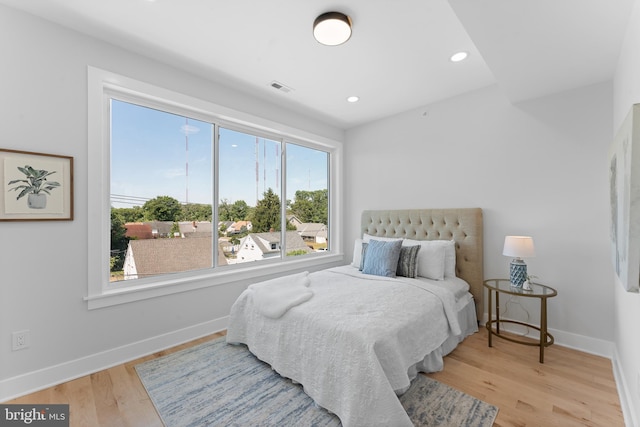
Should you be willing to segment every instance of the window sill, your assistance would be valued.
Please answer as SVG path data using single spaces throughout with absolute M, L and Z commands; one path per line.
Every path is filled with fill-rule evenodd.
M 342 264 L 344 260 L 344 254 L 327 254 L 327 255 L 308 257 L 299 260 L 273 263 L 251 267 L 244 266 L 240 269 L 229 269 L 203 274 L 194 275 L 135 286 L 104 291 L 102 294 L 88 296 L 83 299 L 87 301 L 89 310 L 102 308 L 184 292 L 215 286 L 225 285 L 243 281 L 260 280 L 265 276 L 276 274 L 289 273 L 306 270 L 317 270 Z

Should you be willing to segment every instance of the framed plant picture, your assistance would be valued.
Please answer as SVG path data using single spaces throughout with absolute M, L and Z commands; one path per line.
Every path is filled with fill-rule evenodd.
M 2 182 L 2 191 L 0 191 L 0 221 L 31 221 L 54 220 L 73 220 L 73 157 L 50 154 L 4 149 L 0 149 L 0 175 Z

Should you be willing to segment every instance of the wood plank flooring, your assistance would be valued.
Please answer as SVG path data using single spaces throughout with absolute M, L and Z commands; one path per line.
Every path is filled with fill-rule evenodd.
M 500 407 L 494 426 L 607 426 L 625 426 L 614 379 L 610 360 L 554 345 L 545 350 L 545 364 L 539 364 L 537 348 L 520 345 L 496 338 L 492 348 L 488 348 L 486 330 L 482 327 L 480 332 L 466 339 L 456 350 L 446 357 L 444 371 L 428 375 L 459 390 Z M 163 426 L 134 369 L 136 364 L 219 337 L 222 333 L 213 335 L 22 397 L 6 403 L 50 404 L 70 403 L 70 425 L 74 427 L 95 426 L 114 427 Z

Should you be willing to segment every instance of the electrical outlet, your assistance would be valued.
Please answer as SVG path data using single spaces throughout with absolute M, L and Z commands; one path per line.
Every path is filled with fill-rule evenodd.
M 12 350 L 15 351 L 25 349 L 29 347 L 30 343 L 30 330 L 25 330 L 12 333 Z

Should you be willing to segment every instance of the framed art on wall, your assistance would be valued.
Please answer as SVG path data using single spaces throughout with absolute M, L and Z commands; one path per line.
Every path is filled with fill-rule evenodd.
M 59 155 L 4 149 L 0 149 L 0 177 L 2 177 L 2 191 L 0 191 L 0 221 L 32 221 L 55 220 L 73 220 L 73 157 Z
M 627 292 L 638 292 L 640 279 L 640 103 L 632 107 L 610 147 L 609 156 L 610 217 L 610 230 L 612 263 L 620 282 Z

